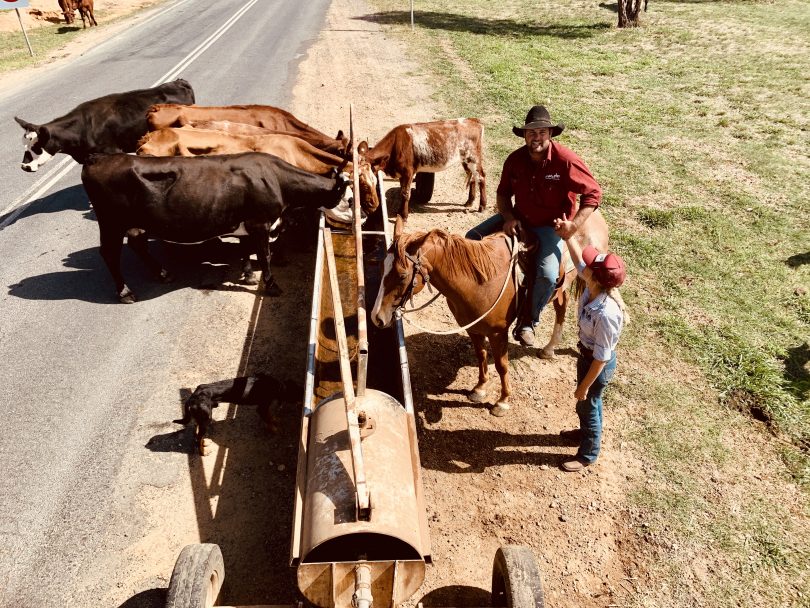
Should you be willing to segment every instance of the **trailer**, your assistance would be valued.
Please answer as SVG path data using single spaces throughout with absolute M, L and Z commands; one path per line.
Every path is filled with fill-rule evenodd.
M 381 208 L 362 225 L 357 198 L 352 228 L 332 228 L 321 215 L 310 315 L 304 400 L 302 406 L 290 557 L 290 566 L 296 569 L 297 583 L 304 604 L 326 608 L 396 608 L 414 595 L 423 583 L 427 566 L 433 562 L 424 499 L 416 422 L 404 332 L 400 318 L 391 328 L 379 329 L 366 323 L 366 294 L 376 295 L 383 260 L 392 241 L 380 174 L 378 183 Z M 224 579 L 224 563 L 218 545 L 208 543 L 185 546 L 175 564 L 167 596 L 167 608 L 213 608 Z M 499 548 L 493 562 L 492 605 L 519 608 L 543 608 L 543 593 L 539 570 L 530 548 L 512 545 Z

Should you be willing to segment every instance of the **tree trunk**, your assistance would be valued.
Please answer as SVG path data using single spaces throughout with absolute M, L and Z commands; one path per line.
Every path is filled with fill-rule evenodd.
M 643 0 L 643 5 L 641 0 L 617 0 L 618 16 L 618 28 L 635 27 L 639 25 L 639 17 L 642 7 L 646 10 L 647 0 Z

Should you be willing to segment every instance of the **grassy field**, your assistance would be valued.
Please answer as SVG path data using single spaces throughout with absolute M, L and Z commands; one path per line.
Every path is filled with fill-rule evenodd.
M 628 510 L 643 515 L 633 520 L 648 574 L 626 601 L 633 606 L 810 606 L 810 500 L 810 86 L 810 2 L 651 2 L 639 29 L 616 30 L 615 3 L 449 0 L 417 1 L 413 33 L 407 2 L 376 0 L 374 20 L 391 26 L 440 85 L 437 95 L 448 116 L 479 116 L 486 123 L 489 184 L 497 184 L 503 158 L 520 143 L 509 131 L 534 103 L 544 103 L 567 128 L 559 140 L 585 158 L 604 190 L 603 208 L 611 226 L 611 244 L 629 263 L 629 280 L 623 291 L 634 318 L 621 344 L 622 377 L 607 396 L 611 407 L 622 411 L 627 424 L 620 432 L 643 460 L 645 474 L 628 482 Z

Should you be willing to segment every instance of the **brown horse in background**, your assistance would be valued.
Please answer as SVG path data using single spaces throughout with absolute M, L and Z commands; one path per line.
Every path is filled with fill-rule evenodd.
M 475 403 L 485 402 L 489 380 L 486 340 L 490 342 L 496 369 L 501 379 L 501 395 L 490 413 L 497 416 L 506 414 L 510 406 L 508 402 L 511 390 L 508 374 L 508 331 L 517 314 L 516 285 L 511 238 L 499 232 L 477 242 L 436 229 L 428 232 L 402 233 L 403 223 L 398 217 L 391 247 L 385 260 L 382 281 L 372 313 L 372 321 L 379 327 L 389 327 L 396 313 L 415 294 L 420 292 L 428 282 L 446 297 L 449 309 L 460 326 L 465 327 L 472 340 L 479 367 L 478 381 L 468 397 Z M 576 271 L 570 263 L 566 250 L 561 265 L 560 279 L 551 299 L 554 303 L 556 318 L 551 340 L 542 350 L 545 356 L 553 356 L 554 347 L 559 343 L 569 296 L 569 288 L 576 276 Z M 607 226 L 600 212 L 594 212 L 576 237 L 582 245 L 592 244 L 603 252 L 607 250 Z

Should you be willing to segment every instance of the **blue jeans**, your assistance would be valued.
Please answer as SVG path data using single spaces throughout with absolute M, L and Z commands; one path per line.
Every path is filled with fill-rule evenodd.
M 579 417 L 582 437 L 577 456 L 591 463 L 596 461 L 600 451 L 602 428 L 603 394 L 616 369 L 617 363 L 616 353 L 614 349 L 613 355 L 589 389 L 585 400 L 578 401 L 576 405 L 576 411 Z M 577 359 L 577 385 L 581 382 L 589 370 L 592 360 L 580 354 Z
M 559 275 L 563 251 L 563 241 L 551 226 L 543 226 L 533 227 L 525 226 L 538 238 L 539 248 L 536 254 L 535 280 L 531 296 L 531 327 L 534 328 L 539 322 L 540 314 L 553 295 Z M 485 236 L 503 230 L 504 220 L 500 214 L 496 214 L 481 223 L 467 232 L 465 237 L 472 240 L 480 240 Z

